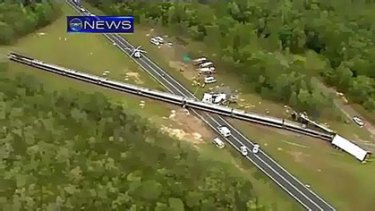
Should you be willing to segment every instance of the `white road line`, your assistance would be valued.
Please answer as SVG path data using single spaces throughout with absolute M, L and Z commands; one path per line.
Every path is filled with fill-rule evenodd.
M 298 192 L 311 202 L 313 204 L 322 209 L 322 208 L 311 199 L 308 197 L 300 190 L 293 184 L 272 167 L 262 159 L 256 154 L 255 153 L 255 157 L 256 157 L 264 164 L 276 174 L 292 187 Z M 235 140 L 242 145 L 244 144 L 236 137 L 237 136 L 232 135 L 233 139 Z M 217 124 L 220 125 L 214 118 L 210 117 L 212 121 L 213 121 Z
M 260 166 L 252 159 L 248 156 L 245 157 L 250 161 L 259 169 L 265 174 L 272 180 L 280 187 L 296 200 L 304 207 L 308 210 L 312 210 L 310 208 L 297 197 L 291 192 L 283 185 L 277 181 L 277 179 L 272 176 L 264 169 Z M 217 129 L 208 122 L 204 117 L 199 114 L 194 110 L 192 111 L 199 117 L 216 132 L 220 134 Z M 232 143 L 232 141 L 227 138 L 224 138 L 228 143 L 232 145 L 233 149 L 234 147 L 237 151 L 241 151 L 240 150 L 237 146 Z M 222 125 L 220 124 L 216 121 L 210 117 L 217 125 L 218 126 Z M 242 142 L 238 141 L 235 137 L 235 142 L 236 140 L 239 144 L 243 145 Z M 259 157 L 257 158 L 260 160 L 261 160 Z
M 295 180 L 302 186 L 304 187 L 306 186 L 293 175 L 279 164 L 279 163 L 272 159 L 272 158 L 262 151 L 261 150 L 262 155 L 263 155 L 273 162 L 275 164 L 287 174 Z M 308 191 L 316 197 L 318 198 L 332 209 L 335 210 L 331 205 L 324 200 L 311 190 L 307 188 L 305 189 Z M 234 127 L 232 128 L 242 137 L 246 140 L 247 138 L 240 132 Z
M 285 181 L 292 187 L 295 189 L 302 195 L 318 207 L 319 207 L 315 202 L 310 199 L 295 186 L 292 184 L 285 178 L 281 175 L 274 169 L 268 164 L 258 157 L 260 161 L 264 163 L 267 167 L 273 171 L 281 178 Z M 176 86 L 167 80 L 163 80 L 166 82 L 178 92 L 183 96 L 187 96 L 185 94 L 180 91 L 179 90 Z M 196 114 L 211 127 L 212 127 L 203 117 L 194 110 L 192 111 Z M 163 84 L 163 82 L 159 79 L 155 77 L 154 78 L 171 92 L 173 93 L 173 91 Z M 116 46 L 124 52 L 129 56 L 130 56 L 128 52 L 127 51 L 123 49 L 123 47 L 117 44 Z M 303 203 L 285 188 L 282 189 L 286 190 L 290 195 L 293 195 L 296 200 L 303 204 Z M 149 68 L 157 73 L 154 68 L 146 63 L 145 63 Z M 142 67 L 144 67 L 137 61 L 138 60 L 131 57 L 134 61 Z M 209 115 L 206 115 L 211 118 L 211 120 L 218 124 L 220 124 L 215 120 Z M 240 134 L 246 141 L 248 139 L 242 135 L 237 129 L 236 132 Z M 239 140 L 234 136 L 233 135 L 234 138 L 237 142 L 242 144 L 243 143 Z M 116 42 L 120 42 L 120 40 L 115 38 Z M 146 68 L 142 68 L 144 69 L 148 72 L 150 71 Z M 281 184 L 277 182 L 279 186 L 283 186 Z M 107 38 L 109 39 L 113 42 L 112 38 Z M 267 173 L 266 172 L 267 176 L 272 177 Z M 223 119 L 224 122 L 227 123 L 227 121 Z M 255 145 L 251 142 L 248 142 L 253 145 Z M 153 76 L 150 72 L 149 74 Z M 215 131 L 217 131 L 216 128 Z M 229 127 L 229 122 L 228 125 Z

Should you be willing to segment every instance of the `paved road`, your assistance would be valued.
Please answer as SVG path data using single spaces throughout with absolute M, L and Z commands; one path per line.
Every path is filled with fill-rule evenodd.
M 256 154 L 250 153 L 245 157 L 251 162 L 298 202 L 307 210 L 335 210 L 333 207 L 313 192 L 266 154 L 261 150 Z M 175 94 L 195 98 L 195 96 L 188 90 L 184 87 L 165 71 L 161 69 L 158 65 L 145 56 L 141 57 L 143 58 L 133 60 L 156 80 L 162 84 L 167 90 Z M 240 147 L 244 145 L 251 151 L 254 145 L 254 143 L 248 139 L 240 132 L 226 121 L 225 119 L 218 115 L 214 115 L 193 110 L 191 111 L 196 115 L 215 131 L 218 132 L 217 127 L 223 125 L 227 126 L 231 130 L 232 134 L 226 141 L 233 146 L 236 150 L 240 151 Z M 132 45 L 119 35 L 115 34 L 104 34 L 111 42 L 116 44 L 117 47 L 127 55 L 130 56 L 131 52 L 126 48 L 134 48 Z M 68 1 L 68 2 L 77 12 L 82 13 L 78 10 L 77 6 Z

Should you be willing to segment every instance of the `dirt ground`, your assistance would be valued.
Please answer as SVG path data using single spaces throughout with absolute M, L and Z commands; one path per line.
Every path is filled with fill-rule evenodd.
M 135 72 L 127 72 L 126 71 L 124 80 L 126 81 L 130 79 L 131 80 L 138 84 L 144 84 L 144 83 L 140 78 L 139 73 Z
M 195 116 L 190 114 L 189 110 L 183 109 L 178 109 L 176 110 L 171 110 L 170 116 L 162 118 L 164 119 L 161 127 L 161 131 L 166 133 L 179 139 L 179 140 L 183 140 L 191 142 L 195 147 L 199 144 L 205 143 L 204 140 L 209 140 L 213 138 L 213 131 L 209 130 L 202 121 Z

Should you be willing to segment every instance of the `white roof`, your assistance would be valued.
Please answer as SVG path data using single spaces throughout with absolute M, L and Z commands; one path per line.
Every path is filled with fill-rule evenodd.
M 212 98 L 213 96 L 212 95 L 208 93 L 204 93 L 203 97 L 202 102 L 211 103 L 212 103 Z
M 214 64 L 212 62 L 208 61 L 204 63 L 199 66 L 204 67 Z
M 217 95 L 216 95 L 214 99 L 214 103 L 218 103 L 225 100 L 226 99 L 226 95 L 224 94 L 219 94 Z
M 225 133 L 230 133 L 230 130 L 225 126 L 220 126 L 220 128 L 219 126 L 220 130 L 224 132 Z
M 207 58 L 203 57 L 193 60 L 195 62 L 199 62 L 207 60 Z
M 218 138 L 216 138 L 215 137 L 214 142 L 220 145 L 223 145 L 225 143 L 223 141 Z
M 331 143 L 336 146 L 348 153 L 357 158 L 358 160 L 363 161 L 368 153 L 367 151 L 363 149 L 346 139 L 338 135 L 335 135 L 335 136 Z
M 207 67 L 203 68 L 199 68 L 198 70 L 202 72 L 212 72 L 214 69 Z

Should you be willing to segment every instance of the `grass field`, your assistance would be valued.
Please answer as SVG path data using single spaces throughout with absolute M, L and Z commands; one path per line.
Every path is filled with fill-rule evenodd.
M 124 80 L 124 74 L 132 72 L 132 76 L 138 74 L 138 80 L 130 76 L 128 82 L 151 88 L 160 88 L 160 86 L 149 77 L 132 62 L 118 50 L 101 35 L 70 35 L 66 34 L 66 19 L 63 17 L 51 25 L 25 37 L 12 46 L 0 46 L 0 54 L 3 58 L 10 51 L 15 51 L 48 62 L 90 73 L 100 75 L 105 70 L 111 70 L 109 77 L 119 80 Z M 13 77 L 13 74 L 20 73 L 25 73 L 33 75 L 39 78 L 49 89 L 64 89 L 71 88 L 87 92 L 96 92 L 103 93 L 115 102 L 125 104 L 129 110 L 151 120 L 157 124 L 162 123 L 173 124 L 162 118 L 170 113 L 170 109 L 176 109 L 175 107 L 162 104 L 117 92 L 96 87 L 96 86 L 67 79 L 18 64 L 11 63 L 9 77 Z M 268 204 L 272 203 L 277 204 L 276 210 L 300 210 L 299 206 L 277 187 L 256 170 L 255 167 L 249 166 L 247 162 L 242 165 L 243 159 L 235 152 L 230 147 L 226 147 L 227 150 L 219 150 L 207 141 L 198 146 L 203 159 L 214 159 L 220 162 L 233 164 L 233 173 L 242 175 L 251 180 L 257 193 L 261 202 Z M 74 13 L 68 6 L 64 5 L 64 9 L 65 15 L 73 15 Z M 146 107 L 142 110 L 139 105 L 140 100 L 146 100 Z M 38 33 L 46 33 L 43 35 Z
M 309 184 L 313 190 L 319 193 L 336 207 L 340 210 L 368 210 L 375 205 L 375 201 L 373 197 L 375 193 L 374 187 L 375 183 L 371 176 L 375 173 L 375 163 L 361 164 L 351 157 L 339 151 L 333 149 L 330 145 L 319 140 L 295 135 L 281 131 L 277 131 L 249 124 L 231 120 L 232 123 L 242 129 L 246 135 L 262 145 L 265 150 L 284 166 L 304 182 Z M 135 45 L 140 45 L 148 52 L 148 56 L 155 61 L 188 88 L 194 92 L 200 94 L 205 90 L 198 90 L 192 86 L 188 78 L 175 67 L 171 66 L 171 61 L 178 61 L 182 56 L 182 51 L 180 50 L 174 52 L 164 49 L 159 49 L 150 44 L 146 35 L 150 33 L 149 28 L 138 26 L 134 35 L 124 35 L 128 40 Z M 218 73 L 219 83 L 229 84 L 233 88 L 240 89 L 244 94 L 240 97 L 257 106 L 252 111 L 264 112 L 265 108 L 271 111 L 270 115 L 281 116 L 285 114 L 285 108 L 281 105 L 263 100 L 258 96 L 249 92 L 245 92 L 244 88 L 233 75 L 224 73 L 228 71 L 223 71 Z M 363 131 L 350 125 L 329 121 L 330 125 L 335 129 L 341 132 L 346 136 L 350 138 L 356 138 L 360 137 L 365 139 L 369 136 Z

